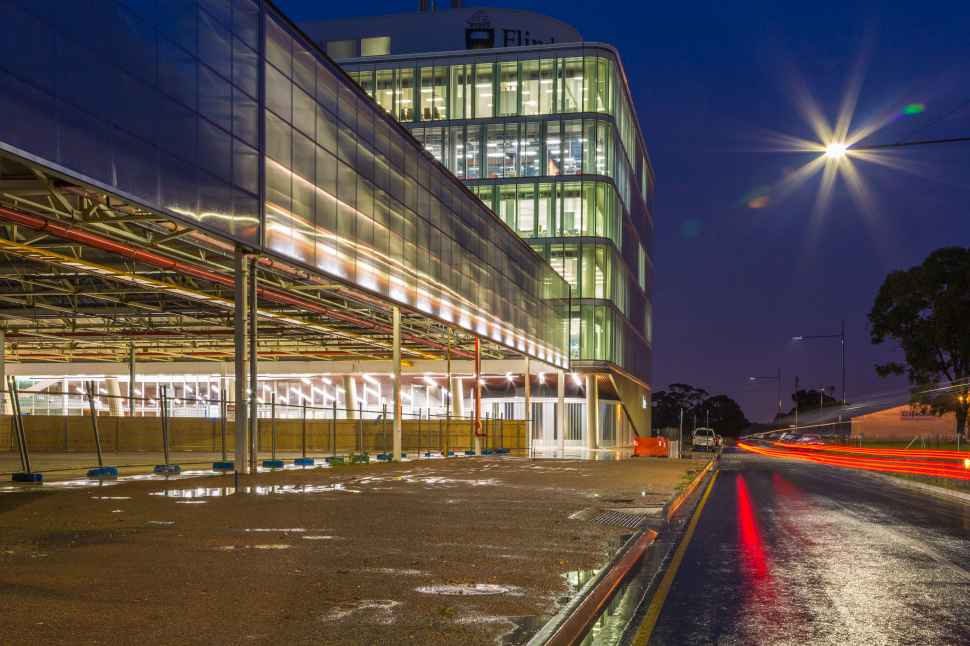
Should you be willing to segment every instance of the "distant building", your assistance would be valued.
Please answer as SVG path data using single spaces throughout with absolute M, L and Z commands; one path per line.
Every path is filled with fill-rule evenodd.
M 565 411 L 557 412 L 554 403 L 538 403 L 531 417 L 544 422 L 535 427 L 537 445 L 605 446 L 630 445 L 633 431 L 649 436 L 652 341 L 652 204 L 654 177 L 619 54 L 611 45 L 583 42 L 578 30 L 558 20 L 523 10 L 464 8 L 456 1 L 448 10 L 433 10 L 423 1 L 418 12 L 344 20 L 302 23 L 301 28 L 344 67 L 376 103 L 408 129 L 440 162 L 465 183 L 514 231 L 545 257 L 573 289 L 562 330 L 568 335 L 572 374 L 567 387 L 582 400 L 567 402 Z
M 904 404 L 858 416 L 852 418 L 852 435 L 857 436 L 862 435 L 865 439 L 910 440 L 917 436 L 928 440 L 938 437 L 952 440 L 955 434 L 955 418 L 953 412 L 938 416 L 910 404 Z

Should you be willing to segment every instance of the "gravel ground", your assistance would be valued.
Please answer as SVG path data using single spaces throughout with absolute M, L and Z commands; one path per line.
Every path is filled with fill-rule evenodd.
M 289 644 L 482 644 L 523 641 L 543 624 L 572 593 L 566 573 L 600 568 L 627 530 L 590 522 L 596 510 L 662 504 L 702 461 L 641 459 L 620 461 L 529 460 L 507 457 L 436 460 L 278 472 L 240 478 L 238 490 L 231 475 L 163 481 L 135 480 L 97 487 L 20 490 L 0 495 L 0 643 L 89 644 L 177 643 L 188 644 L 284 643 Z

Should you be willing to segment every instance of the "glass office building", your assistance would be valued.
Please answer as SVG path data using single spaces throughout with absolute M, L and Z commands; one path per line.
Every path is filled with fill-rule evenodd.
M 368 18 L 343 22 L 331 32 L 326 23 L 310 23 L 304 28 L 324 46 L 331 46 L 329 39 L 361 35 L 361 42 L 380 36 L 386 45 L 381 55 L 343 59 L 339 61 L 377 105 L 408 128 L 432 155 L 460 179 L 513 230 L 549 261 L 572 288 L 572 300 L 561 323 L 574 370 L 607 374 L 640 392 L 639 397 L 619 383 L 616 394 L 629 411 L 648 405 L 651 367 L 652 204 L 654 177 L 617 50 L 607 45 L 577 42 L 523 46 L 433 51 L 438 21 L 444 29 L 467 18 L 468 33 L 504 19 L 501 10 L 454 10 L 403 15 L 393 22 L 384 17 L 368 30 Z M 422 20 L 429 44 L 425 53 L 413 53 L 412 41 L 395 55 L 395 23 L 403 33 L 413 33 Z M 649 433 L 642 420 L 650 413 L 636 411 L 638 431 Z
M 134 203 L 263 256 L 277 259 L 491 339 L 513 350 L 559 366 L 566 366 L 568 350 L 560 309 L 569 303 L 569 287 L 549 265 L 498 220 L 482 203 L 271 4 L 254 0 L 23 2 L 0 3 L 0 141 L 0 151 Z M 419 81 L 395 73 L 395 102 L 410 96 L 416 109 L 426 109 Z

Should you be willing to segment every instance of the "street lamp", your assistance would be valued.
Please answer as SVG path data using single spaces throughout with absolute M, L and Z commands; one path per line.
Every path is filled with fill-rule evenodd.
M 776 376 L 765 377 L 761 376 L 754 376 L 748 377 L 748 382 L 769 381 L 775 381 L 777 384 L 777 402 L 779 415 L 782 411 L 781 387 L 782 388 L 781 370 L 779 367 Z
M 829 159 L 835 160 L 837 161 L 845 156 L 847 153 L 849 145 L 842 142 L 833 142 L 826 145 L 824 156 Z
M 840 332 L 838 334 L 824 335 L 793 336 L 792 341 L 798 342 L 816 339 L 839 339 L 841 346 L 841 372 L 842 384 L 841 389 L 843 409 L 847 403 L 846 394 L 846 377 L 845 354 L 846 343 L 845 328 L 845 322 L 844 318 L 841 322 Z

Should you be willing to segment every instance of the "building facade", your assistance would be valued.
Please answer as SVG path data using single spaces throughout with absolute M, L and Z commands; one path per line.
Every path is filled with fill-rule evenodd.
M 462 183 L 270 2 L 261 0 L 146 2 L 127 0 L 55 3 L 19 1 L 0 3 L 0 178 L 5 186 L 0 202 L 5 280 L 15 280 L 25 262 L 88 278 L 72 311 L 77 326 L 98 325 L 112 338 L 95 345 L 26 306 L 2 314 L 0 359 L 39 336 L 58 343 L 10 366 L 10 374 L 34 376 L 37 388 L 68 395 L 73 367 L 46 368 L 65 351 L 113 366 L 84 371 L 117 391 L 119 373 L 127 370 L 129 399 L 163 384 L 178 384 L 179 399 L 215 385 L 211 378 L 230 365 L 239 419 L 245 422 L 246 399 L 254 419 L 261 394 L 255 386 L 274 342 L 300 338 L 289 355 L 306 361 L 299 369 L 301 392 L 281 378 L 277 395 L 309 400 L 317 387 L 319 400 L 362 409 L 355 382 L 380 372 L 385 384 L 366 405 L 378 408 L 388 392 L 392 412 L 401 408 L 401 353 L 444 375 L 431 394 L 411 388 L 416 410 L 469 399 L 451 391 L 452 332 L 464 345 L 459 356 L 479 358 L 479 341 L 496 361 L 510 357 L 552 370 L 569 368 L 569 350 L 561 323 L 570 287 L 543 257 L 506 226 Z M 159 382 L 135 378 L 135 357 L 170 358 L 154 334 L 163 323 L 185 347 L 170 351 L 191 360 L 193 344 L 207 353 L 207 380 L 187 380 L 172 372 Z M 33 244 L 49 235 L 84 249 L 77 257 L 45 252 Z M 123 314 L 104 314 L 103 299 L 123 290 L 127 298 L 113 302 Z M 347 380 L 343 389 L 329 377 L 311 383 L 307 375 L 328 372 Z M 481 370 L 464 366 L 465 380 L 478 383 Z M 180 322 L 187 311 L 199 322 L 190 330 Z M 305 348 L 323 343 L 335 346 L 314 353 Z M 165 303 L 140 304 L 146 294 Z
M 375 18 L 303 24 L 303 29 L 332 55 L 351 54 L 338 61 L 381 108 L 408 128 L 417 140 L 555 268 L 571 287 L 571 301 L 561 322 L 574 372 L 597 377 L 592 385 L 626 414 L 614 415 L 608 405 L 596 404 L 595 422 L 587 407 L 577 417 L 599 426 L 598 438 L 567 429 L 567 439 L 576 442 L 612 444 L 625 434 L 617 428 L 629 424 L 640 434 L 649 434 L 649 405 L 652 335 L 652 204 L 654 177 L 619 55 L 608 45 L 582 42 L 578 32 L 553 19 L 526 12 L 456 8 L 444 11 L 425 11 Z M 413 33 L 422 33 L 424 51 L 416 52 Z M 582 391 L 578 405 L 585 408 L 591 393 Z M 576 379 L 580 391 L 589 390 Z

